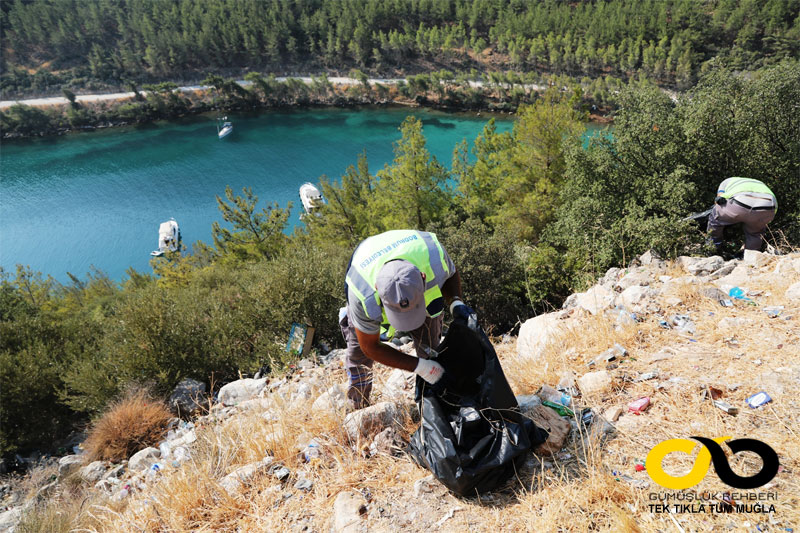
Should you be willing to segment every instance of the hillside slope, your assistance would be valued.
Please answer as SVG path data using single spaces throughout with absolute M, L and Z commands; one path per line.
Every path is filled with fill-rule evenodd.
M 0 517 L 10 527 L 22 515 L 17 531 L 32 531 L 57 518 L 83 531 L 581 531 L 611 530 L 638 531 L 791 531 L 800 521 L 800 405 L 795 394 L 800 377 L 800 253 L 780 257 L 757 253 L 743 261 L 687 257 L 667 263 L 647 253 L 626 269 L 611 269 L 592 289 L 568 299 L 563 309 L 526 321 L 517 339 L 507 338 L 495 345 L 507 376 L 517 395 L 533 394 L 543 385 L 577 387 L 576 407 L 591 407 L 595 420 L 587 427 L 565 417 L 572 428 L 561 449 L 552 456 L 530 455 L 515 479 L 493 493 L 459 499 L 417 466 L 403 450 L 416 426 L 410 376 L 376 364 L 375 425 L 347 413 L 338 395 L 345 378 L 337 350 L 320 362 L 302 361 L 292 373 L 279 379 L 243 380 L 224 387 L 210 413 L 189 424 L 181 423 L 162 450 L 170 454 L 137 457 L 121 469 L 103 464 L 96 487 L 71 475 L 47 485 L 58 466 L 46 467 L 24 495 L 19 487 L 3 504 L 12 508 Z M 675 492 L 661 488 L 636 466 L 659 441 L 693 436 L 755 438 L 776 450 L 782 467 L 768 484 L 752 491 L 737 491 L 720 482 L 713 468 L 693 490 Z M 653 512 L 660 495 L 708 491 L 718 505 L 725 491 L 773 494 L 763 507 L 729 513 L 716 513 L 709 507 L 677 510 Z M 728 458 L 735 473 L 748 477 L 762 468 L 758 458 L 748 451 Z M 694 458 L 672 454 L 664 468 L 675 475 L 692 467 Z M 760 408 L 750 408 L 744 400 L 764 390 L 773 400 Z M 630 402 L 648 396 L 652 405 L 640 415 L 627 412 Z M 727 414 L 713 403 L 714 397 L 738 408 L 737 415 Z M 610 378 L 592 387 L 585 374 Z M 744 300 L 729 297 L 731 288 L 742 288 Z M 613 360 L 604 352 L 620 344 Z

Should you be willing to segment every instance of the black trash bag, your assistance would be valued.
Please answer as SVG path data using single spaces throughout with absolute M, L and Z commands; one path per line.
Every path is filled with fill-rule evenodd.
M 445 374 L 434 387 L 418 377 L 416 383 L 416 398 L 421 414 L 421 426 L 412 436 L 409 449 L 411 455 L 418 464 L 430 470 L 437 479 L 454 492 L 462 496 L 489 491 L 511 478 L 529 450 L 547 439 L 547 433 L 521 414 L 515 397 L 505 377 L 493 347 L 483 331 L 473 331 L 460 319 L 451 324 L 446 337 L 437 350 L 439 354 L 437 361 L 445 368 Z

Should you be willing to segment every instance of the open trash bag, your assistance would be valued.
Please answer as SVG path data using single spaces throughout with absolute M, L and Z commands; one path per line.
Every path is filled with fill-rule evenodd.
M 511 478 L 527 452 L 546 439 L 547 433 L 521 414 L 515 397 L 505 377 L 494 349 L 483 330 L 473 331 L 460 319 L 451 324 L 446 337 L 439 347 L 437 360 L 445 369 L 445 374 L 434 387 L 418 377 L 416 383 L 416 398 L 421 414 L 421 425 L 411 438 L 410 453 L 417 463 L 430 470 L 437 479 L 458 495 L 468 495 L 489 491 Z

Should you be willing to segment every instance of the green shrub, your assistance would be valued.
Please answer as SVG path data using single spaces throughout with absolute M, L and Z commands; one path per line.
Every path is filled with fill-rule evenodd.
M 462 288 L 466 302 L 477 311 L 483 327 L 495 333 L 509 331 L 518 320 L 529 317 L 532 310 L 526 293 L 524 264 L 526 252 L 511 235 L 497 231 L 493 232 L 489 226 L 474 218 L 470 218 L 460 224 L 452 218 L 449 223 L 430 227 L 429 230 L 435 233 L 447 251 L 461 277 Z
M 336 246 L 323 247 L 306 245 L 305 239 L 299 238 L 276 259 L 236 265 L 226 262 L 192 270 L 181 285 L 167 285 L 142 282 L 128 288 L 113 309 L 113 320 L 109 320 L 100 355 L 84 357 L 69 368 L 64 378 L 69 388 L 68 402 L 76 410 L 98 413 L 127 386 L 134 383 L 153 385 L 158 394 L 168 394 L 181 379 L 189 377 L 208 383 L 235 379 L 240 372 L 250 373 L 267 364 L 276 369 L 294 358 L 284 350 L 292 322 L 311 324 L 317 328 L 317 338 L 335 340 L 341 336 L 337 326 L 338 309 L 343 303 L 344 270 L 350 253 Z
M 56 438 L 68 430 L 75 417 L 67 407 L 60 403 L 57 393 L 61 385 L 61 367 L 51 351 L 44 343 L 32 341 L 23 348 L 15 351 L 6 350 L 0 351 L 0 456 L 32 448 L 49 447 Z

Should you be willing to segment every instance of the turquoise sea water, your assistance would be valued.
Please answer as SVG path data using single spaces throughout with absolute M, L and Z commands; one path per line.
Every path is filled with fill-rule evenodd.
M 0 147 L 0 265 L 11 272 L 18 262 L 64 282 L 68 271 L 82 278 L 93 266 L 119 281 L 128 267 L 150 273 L 149 252 L 157 247 L 158 224 L 173 217 L 179 222 L 184 243 L 190 247 L 195 240 L 211 241 L 211 223 L 221 220 L 215 199 L 229 184 L 236 192 L 249 185 L 262 202 L 294 203 L 290 223 L 299 224 L 298 186 L 307 181 L 315 182 L 324 174 L 337 180 L 365 149 L 372 174 L 393 158 L 392 143 L 400 138 L 398 127 L 409 113 L 422 119 L 430 153 L 450 167 L 454 145 L 465 138 L 471 145 L 489 118 L 468 114 L 448 114 L 424 110 L 392 109 L 345 110 L 329 109 L 230 115 L 236 129 L 225 140 L 217 140 L 215 121 L 207 116 L 135 127 L 126 127 L 38 140 L 5 142 Z M 498 131 L 507 131 L 513 126 L 509 119 L 497 118 Z

